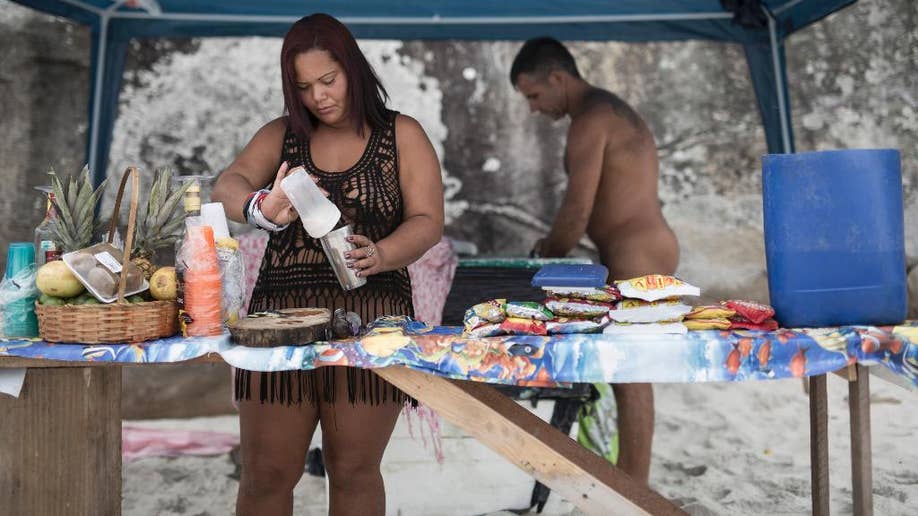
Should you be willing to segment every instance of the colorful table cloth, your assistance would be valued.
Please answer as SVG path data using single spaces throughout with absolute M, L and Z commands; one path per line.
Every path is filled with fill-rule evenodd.
M 249 348 L 233 345 L 229 335 L 203 338 L 176 337 L 137 344 L 95 345 L 50 344 L 36 339 L 0 339 L 0 355 L 55 360 L 135 363 L 184 361 L 216 352 L 229 364 L 250 370 L 269 371 L 312 368 L 329 365 L 375 368 L 399 365 L 448 378 L 504 384 L 544 386 L 573 383 L 680 382 L 737 381 L 802 377 L 833 372 L 856 362 L 868 365 L 881 364 L 918 387 L 918 320 L 893 327 L 853 326 L 813 329 L 783 329 L 773 332 L 749 331 L 691 331 L 686 335 L 624 335 L 578 334 L 547 336 L 507 336 L 473 339 L 463 338 L 458 327 L 432 327 L 404 317 L 378 319 L 365 335 L 348 340 L 272 348 Z

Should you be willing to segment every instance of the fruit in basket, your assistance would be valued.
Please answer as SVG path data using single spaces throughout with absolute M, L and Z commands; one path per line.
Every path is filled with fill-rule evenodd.
M 180 235 L 184 218 L 181 212 L 177 208 L 185 192 L 191 183 L 187 182 L 181 187 L 175 190 L 171 189 L 172 171 L 167 167 L 156 171 L 148 199 L 143 212 L 139 214 L 134 242 L 132 246 L 132 260 L 143 272 L 146 279 L 150 279 L 156 267 L 151 260 L 156 250 L 163 247 L 173 246 Z
M 65 299 L 64 299 L 46 294 L 42 294 L 38 299 L 39 304 L 43 305 L 54 306 L 63 306 L 65 303 Z
M 119 280 L 117 276 L 100 264 L 90 270 L 86 277 L 86 281 L 91 285 L 96 292 L 104 298 L 109 298 L 115 296 L 118 291 L 118 284 Z
M 154 272 L 150 280 L 150 292 L 154 299 L 161 300 L 174 300 L 177 296 L 177 279 L 174 267 L 163 267 Z
M 77 295 L 84 291 L 84 287 L 74 275 L 63 261 L 57 260 L 42 265 L 38 270 L 36 276 L 36 286 L 42 293 L 51 296 L 63 298 L 72 297 Z
M 95 209 L 107 181 L 103 181 L 97 189 L 93 190 L 88 166 L 84 166 L 78 177 L 70 176 L 66 186 L 53 169 L 49 171 L 53 193 L 52 203 L 57 215 L 55 221 L 51 227 L 53 240 L 64 253 L 78 250 L 87 247 L 91 244 L 93 232 L 96 221 Z
M 147 301 L 141 296 L 142 295 L 137 294 L 127 297 L 126 300 L 130 303 L 139 303 Z

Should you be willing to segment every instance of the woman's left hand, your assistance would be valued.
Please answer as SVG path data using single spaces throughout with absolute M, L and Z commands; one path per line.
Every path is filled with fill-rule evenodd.
M 357 270 L 356 275 L 360 277 L 364 277 L 383 272 L 383 266 L 384 260 L 380 248 L 366 236 L 360 235 L 353 235 L 347 238 L 357 247 L 344 255 L 348 262 L 348 267 Z

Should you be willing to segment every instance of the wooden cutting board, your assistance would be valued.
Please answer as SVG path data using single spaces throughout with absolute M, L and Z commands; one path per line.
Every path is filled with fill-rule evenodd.
M 229 330 L 236 344 L 252 347 L 270 347 L 294 345 L 306 345 L 321 340 L 327 340 L 331 322 L 331 311 L 323 308 L 293 308 L 252 314 L 229 325 Z

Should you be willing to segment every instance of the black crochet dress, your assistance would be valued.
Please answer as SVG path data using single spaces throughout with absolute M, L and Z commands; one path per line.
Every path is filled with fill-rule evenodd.
M 270 235 L 250 304 L 250 312 L 299 307 L 324 307 L 333 311 L 338 308 L 356 312 L 366 324 L 383 315 L 413 315 L 410 279 L 406 268 L 370 276 L 365 286 L 349 291 L 342 290 L 318 240 L 310 237 L 298 220 L 286 229 Z M 325 172 L 315 166 L 310 155 L 309 142 L 298 138 L 288 125 L 282 151 L 282 161 L 287 161 L 291 168 L 301 165 L 319 180 L 318 184 L 329 193 L 329 197 L 341 210 L 344 221 L 353 225 L 354 233 L 366 236 L 376 242 L 391 234 L 403 220 L 403 202 L 400 189 L 395 127 L 396 112 L 390 110 L 385 127 L 372 129 L 364 153 L 354 166 L 344 172 Z M 236 399 L 249 399 L 256 394 L 262 402 L 299 403 L 333 402 L 339 393 L 334 392 L 335 374 L 346 374 L 348 378 L 348 401 L 377 404 L 386 400 L 404 402 L 410 398 L 370 370 L 348 367 L 322 367 L 312 371 L 288 371 L 260 374 L 260 385 L 252 385 L 253 372 L 242 370 L 236 372 Z

